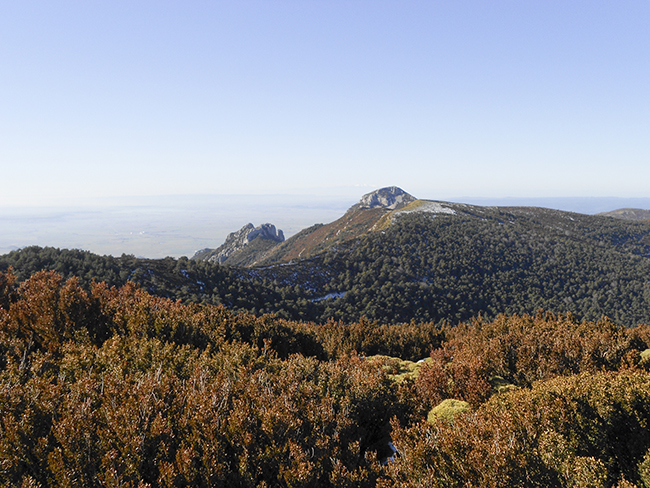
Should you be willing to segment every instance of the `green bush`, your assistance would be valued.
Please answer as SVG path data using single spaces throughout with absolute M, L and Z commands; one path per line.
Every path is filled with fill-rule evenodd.
M 462 400 L 448 399 L 444 400 L 438 405 L 429 411 L 427 421 L 431 424 L 435 424 L 440 419 L 450 422 L 453 421 L 456 416 L 470 410 L 470 404 Z

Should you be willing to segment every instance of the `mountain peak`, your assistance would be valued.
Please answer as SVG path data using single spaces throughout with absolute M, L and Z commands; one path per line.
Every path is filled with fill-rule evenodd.
M 389 210 L 393 210 L 401 208 L 416 200 L 417 199 L 400 188 L 395 186 L 391 186 L 376 190 L 364 195 L 359 202 L 359 203 L 351 208 L 384 208 Z

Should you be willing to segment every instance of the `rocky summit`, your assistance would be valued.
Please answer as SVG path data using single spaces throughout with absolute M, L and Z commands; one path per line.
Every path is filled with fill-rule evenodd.
M 379 189 L 365 195 L 361 199 L 358 204 L 358 208 L 385 208 L 391 210 L 399 209 L 416 200 L 417 199 L 400 188 L 395 186 L 392 186 Z
M 407 210 L 417 199 L 395 185 L 376 190 L 365 195 L 338 220 L 327 225 L 319 224 L 303 230 L 286 241 L 281 230 L 276 231 L 275 226 L 269 223 L 256 227 L 249 223 L 241 229 L 230 234 L 223 245 L 216 249 L 206 249 L 196 252 L 192 259 L 236 266 L 270 265 L 298 259 L 304 259 L 344 242 L 362 236 L 374 229 L 381 218 L 396 211 Z
M 416 198 L 396 186 L 392 186 L 379 189 L 364 195 L 359 202 L 350 207 L 342 217 L 328 224 L 318 224 L 303 230 L 272 250 L 261 260 L 256 264 L 263 265 L 270 265 L 308 258 L 323 252 L 330 248 L 335 247 L 349 240 L 358 238 L 375 230 L 379 230 L 390 223 L 390 215 L 399 212 L 409 211 L 411 207 L 419 202 Z

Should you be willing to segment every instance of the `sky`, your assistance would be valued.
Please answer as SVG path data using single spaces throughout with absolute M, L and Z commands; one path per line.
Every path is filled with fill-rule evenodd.
M 359 195 L 394 184 L 421 198 L 443 199 L 455 196 L 490 197 L 650 197 L 650 2 L 582 0 L 404 1 L 309 0 L 217 1 L 40 1 L 0 2 L 0 205 L 48 205 L 94 198 L 164 195 Z

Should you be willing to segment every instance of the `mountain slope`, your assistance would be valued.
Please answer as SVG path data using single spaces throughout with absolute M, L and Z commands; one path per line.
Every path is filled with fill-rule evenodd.
M 352 323 L 363 317 L 385 323 L 416 321 L 463 321 L 479 314 L 492 318 L 500 313 L 534 313 L 540 308 L 560 313 L 571 312 L 581 319 L 598 320 L 604 314 L 627 326 L 650 322 L 650 222 L 631 221 L 531 207 L 485 207 L 454 203 L 411 199 L 392 207 L 389 200 L 373 208 L 355 206 L 334 223 L 309 228 L 270 250 L 265 266 L 227 267 L 203 261 L 182 259 L 142 260 L 127 255 L 121 258 L 101 257 L 82 252 L 32 248 L 0 256 L 0 270 L 12 264 L 21 280 L 37 269 L 47 268 L 82 277 L 84 284 L 94 278 L 121 285 L 128 278 L 141 284 L 149 292 L 185 301 L 222 303 L 231 308 L 259 313 L 274 312 L 283 317 L 325 322 L 331 319 Z M 252 242 L 243 247 L 255 251 Z
M 416 199 L 396 186 L 380 189 L 366 194 L 339 219 L 329 224 L 317 224 L 302 231 L 286 241 L 281 230 L 276 234 L 274 225 L 268 224 L 256 228 L 250 223 L 238 231 L 230 234 L 223 245 L 216 249 L 205 249 L 197 252 L 192 258 L 193 260 L 206 261 L 237 266 L 246 266 L 265 265 L 307 258 L 346 241 L 363 235 L 372 230 L 380 219 L 392 211 L 401 209 Z
M 275 249 L 257 263 L 262 266 L 289 262 L 293 260 L 309 258 L 352 239 L 358 238 L 376 229 L 379 222 L 392 212 L 403 208 L 415 201 L 415 197 L 405 192 L 401 189 L 393 186 L 376 190 L 365 195 L 340 218 L 329 224 L 318 224 L 304 230 L 293 236 Z
M 290 286 L 298 286 L 312 290 L 319 300 L 312 303 L 320 319 L 357 320 L 362 316 L 381 321 L 398 322 L 412 320 L 465 320 L 480 313 L 491 317 L 502 312 L 533 313 L 540 308 L 574 313 L 580 317 L 597 320 L 605 314 L 627 325 L 650 321 L 650 227 L 649 223 L 633 222 L 532 207 L 484 207 L 444 202 L 416 201 L 401 209 L 385 213 L 375 224 L 381 232 L 369 232 L 309 259 L 278 267 L 274 266 L 255 270 L 256 275 Z

